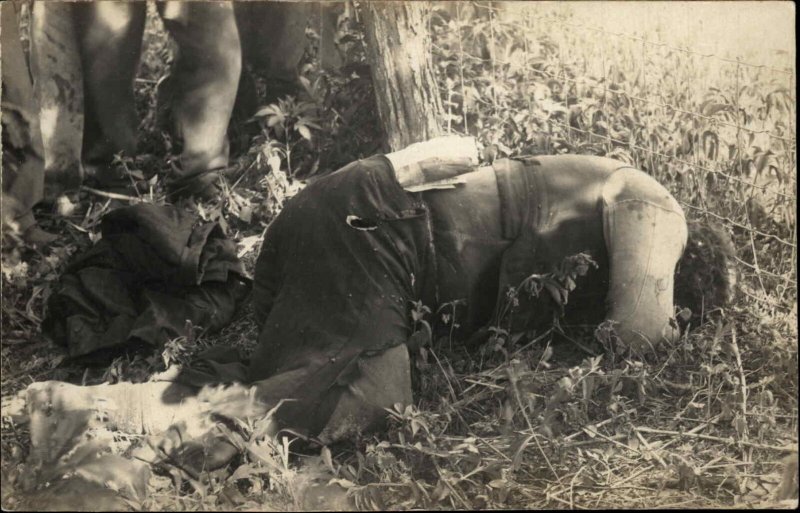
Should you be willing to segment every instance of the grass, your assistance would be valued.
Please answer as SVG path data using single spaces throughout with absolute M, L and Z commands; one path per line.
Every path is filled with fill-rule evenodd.
M 691 123 L 665 108 L 637 110 L 619 94 L 598 94 L 587 64 L 604 61 L 588 36 L 566 30 L 557 40 L 540 26 L 521 41 L 513 25 L 463 12 L 453 25 L 433 24 L 443 97 L 449 101 L 449 129 L 477 134 L 485 145 L 516 152 L 569 152 L 606 154 L 630 161 L 654 174 L 701 217 L 722 216 L 737 246 L 743 280 L 733 303 L 654 361 L 625 360 L 603 349 L 591 332 L 552 330 L 503 338 L 473 349 L 447 337 L 435 340 L 414 360 L 415 404 L 389 413 L 389 429 L 324 449 L 297 441 L 260 439 L 257 425 L 240 425 L 243 452 L 237 470 L 210 476 L 206 484 L 176 481 L 162 474 L 153 478 L 145 509 L 301 509 L 309 482 L 336 479 L 360 509 L 578 508 L 790 507 L 793 503 L 776 501 L 774 493 L 782 478 L 784 457 L 797 452 L 797 334 L 796 251 L 774 239 L 797 241 L 794 217 L 786 218 L 796 187 L 792 148 L 773 147 L 776 169 L 788 178 L 763 190 L 748 185 L 733 171 L 742 164 L 703 149 L 681 154 L 669 133 L 686 133 Z M 1 394 L 5 403 L 32 382 L 53 379 L 85 384 L 143 380 L 165 368 L 159 351 L 131 352 L 97 365 L 65 360 L 65 351 L 44 341 L 39 328 L 47 294 L 70 257 L 90 245 L 101 214 L 115 206 L 108 198 L 87 195 L 77 210 L 66 216 L 39 211 L 43 226 L 63 236 L 45 253 L 23 248 L 3 250 Z M 286 126 L 295 139 L 278 139 L 266 129 L 230 164 L 228 187 L 218 202 L 201 206 L 205 217 L 222 221 L 241 248 L 247 269 L 252 271 L 263 231 L 293 187 L 287 177 L 286 149 L 293 151 L 293 162 L 308 171 L 321 150 L 334 154 L 333 162 L 356 158 L 374 144 L 346 112 L 357 112 L 346 93 L 365 84 L 327 76 L 334 95 L 316 98 L 322 129 L 308 142 Z M 169 140 L 158 127 L 155 116 L 155 82 L 164 73 L 168 46 L 163 29 L 151 9 L 137 95 L 142 133 L 139 156 L 123 162 L 145 176 L 168 169 Z M 659 84 L 661 94 L 691 112 L 699 112 L 707 89 L 680 79 L 694 74 L 729 91 L 737 76 L 677 58 L 680 76 L 670 77 L 667 63 L 653 65 L 646 83 Z M 24 505 L 23 483 L 29 436 L 25 426 L 2 419 L 2 501 L 5 508 Z M 219 334 L 182 337 L 168 344 L 172 359 L 185 360 L 204 346 L 228 344 L 247 354 L 255 344 L 257 330 L 249 310 Z M 606 58 L 618 66 L 620 87 L 640 97 L 643 84 L 634 80 L 636 56 L 615 41 L 606 46 Z M 755 85 L 746 96 L 754 109 L 769 98 L 768 76 L 739 78 Z M 512 63 L 471 59 L 494 37 Z M 756 225 L 741 205 L 755 196 L 766 214 Z M 579 105 L 584 110 L 575 118 L 568 118 L 557 108 Z M 138 441 L 116 434 L 121 452 Z M 162 199 L 161 180 L 154 180 L 152 202 Z M 720 107 L 719 121 L 740 124 Z M 682 170 L 687 159 L 707 169 Z M 536 41 L 540 63 L 528 61 Z M 771 123 L 788 120 L 794 105 Z M 651 149 L 648 130 L 660 134 Z M 346 135 L 356 148 L 334 141 Z M 626 113 L 640 121 L 626 128 Z M 330 106 L 343 116 L 326 118 Z M 794 138 L 792 126 L 783 135 Z

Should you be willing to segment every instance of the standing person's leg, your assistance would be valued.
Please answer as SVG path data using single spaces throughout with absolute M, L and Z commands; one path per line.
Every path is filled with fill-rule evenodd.
M 176 131 L 183 144 L 180 165 L 175 167 L 169 181 L 169 189 L 177 196 L 197 195 L 206 196 L 216 193 L 217 171 L 227 165 L 229 152 L 227 131 L 236 95 L 241 69 L 241 51 L 238 31 L 231 2 L 194 2 L 188 3 L 164 2 L 158 4 L 165 26 L 177 44 L 177 54 L 170 78 L 170 88 L 164 87 L 161 91 L 169 91 L 172 98 L 172 115 Z
M 15 4 L 10 1 L 0 3 L 0 45 L 2 45 L 2 66 L 3 164 L 2 168 L 3 178 L 2 219 L 4 225 L 10 222 L 15 223 L 18 231 L 23 234 L 28 230 L 34 228 L 36 224 L 30 209 L 43 198 L 44 178 L 44 168 L 38 119 L 29 71 L 20 41 Z M 18 162 L 12 163 L 10 158 L 13 152 Z
M 627 168 L 615 172 L 607 181 L 603 189 L 605 237 L 610 261 L 610 284 L 607 299 L 607 318 L 617 323 L 614 327 L 625 347 L 641 354 L 651 353 L 662 341 L 673 342 L 679 335 L 679 329 L 670 322 L 674 314 L 673 297 L 675 267 L 683 252 L 687 238 L 686 222 L 682 210 L 674 198 L 651 177 L 637 170 Z
M 106 1 L 81 3 L 75 7 L 80 34 L 85 92 L 85 128 L 83 142 L 83 160 L 89 174 L 93 174 L 102 187 L 129 185 L 128 177 L 116 174 L 110 165 L 115 154 L 122 152 L 128 156 L 133 156 L 136 150 L 138 121 L 135 108 L 133 85 L 140 57 L 146 13 L 146 3 L 142 1 Z
M 31 67 L 40 123 L 45 172 L 45 188 L 54 190 L 53 195 L 62 191 L 76 189 L 81 183 L 83 176 L 81 160 L 84 120 L 84 101 L 82 69 L 74 14 L 77 4 L 72 2 L 39 1 L 33 3 L 31 23 Z

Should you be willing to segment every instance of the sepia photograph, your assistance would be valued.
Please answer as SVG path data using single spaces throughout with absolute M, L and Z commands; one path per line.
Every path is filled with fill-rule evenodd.
M 188 0 L 3 0 L 0 4 L 0 119 L 2 127 L 0 269 L 0 505 L 4 511 L 330 511 L 552 509 L 798 509 L 798 363 L 796 65 L 795 3 L 790 1 Z

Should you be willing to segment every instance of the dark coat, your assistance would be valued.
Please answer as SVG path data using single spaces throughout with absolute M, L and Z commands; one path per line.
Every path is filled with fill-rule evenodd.
M 247 295 L 250 284 L 233 245 L 216 222 L 203 222 L 195 215 L 171 206 L 142 204 L 112 211 L 103 218 L 101 226 L 102 239 L 92 248 L 69 265 L 48 300 L 43 332 L 58 343 L 67 346 L 71 356 L 86 355 L 99 349 L 120 347 L 133 341 L 160 347 L 170 339 L 186 335 L 186 323 L 213 331 L 227 325 Z

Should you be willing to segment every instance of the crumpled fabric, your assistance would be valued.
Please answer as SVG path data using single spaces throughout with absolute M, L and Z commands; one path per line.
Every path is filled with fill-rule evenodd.
M 190 365 L 182 368 L 174 380 L 178 383 L 199 389 L 207 385 L 214 385 L 238 383 L 248 383 L 248 369 L 249 359 L 243 356 L 237 348 L 226 346 L 212 346 L 194 356 Z
M 71 357 L 87 355 L 101 349 L 117 348 L 136 342 L 160 348 L 169 340 L 185 334 L 187 322 L 214 332 L 228 324 L 249 293 L 250 280 L 236 255 L 234 243 L 228 239 L 217 223 L 203 221 L 196 215 L 173 206 L 139 204 L 110 212 L 103 219 L 101 225 L 102 239 L 68 266 L 48 300 L 42 331 L 55 342 L 67 347 Z

